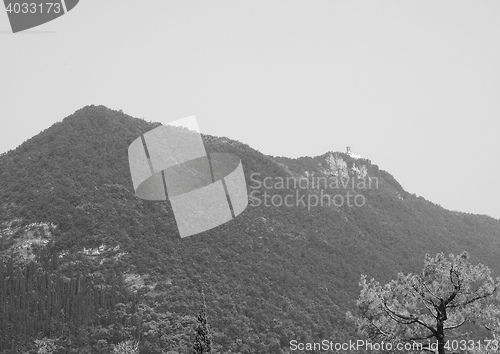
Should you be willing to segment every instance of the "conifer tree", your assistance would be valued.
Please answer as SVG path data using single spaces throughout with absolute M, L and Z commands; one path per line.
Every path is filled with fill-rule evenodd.
M 457 256 L 450 255 L 448 259 L 441 252 L 434 257 L 426 256 L 424 268 L 419 275 L 399 273 L 397 279 L 383 286 L 372 278 L 369 282 L 364 274 L 361 278 L 360 285 L 362 289 L 358 303 L 359 317 L 348 313 L 348 318 L 355 323 L 359 331 L 372 340 L 379 341 L 420 344 L 422 349 L 428 351 L 435 351 L 441 354 L 454 351 L 448 339 L 470 339 L 468 330 L 474 325 L 493 331 L 492 335 L 499 333 L 500 323 L 500 310 L 497 299 L 500 279 L 493 279 L 489 268 L 481 264 L 473 265 L 469 262 L 469 254 L 465 252 Z
M 201 354 L 212 353 L 212 340 L 207 321 L 207 315 L 206 308 L 205 295 L 202 290 L 202 306 L 199 314 L 197 319 L 198 321 L 196 330 L 195 341 L 193 345 L 193 354 Z

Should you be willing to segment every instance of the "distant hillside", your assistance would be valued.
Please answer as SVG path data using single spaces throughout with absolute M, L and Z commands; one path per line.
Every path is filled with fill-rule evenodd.
M 231 152 L 242 159 L 250 197 L 248 209 L 231 222 L 195 236 L 180 239 L 169 203 L 142 200 L 135 196 L 130 176 L 127 152 L 129 143 L 158 125 L 100 106 L 86 106 L 0 158 L 0 254 L 4 264 L 0 269 L 0 353 L 18 353 L 35 349 L 34 339 L 53 338 L 61 353 L 110 353 L 112 345 L 130 339 L 140 341 L 141 353 L 188 353 L 191 347 L 203 289 L 216 353 L 288 353 L 290 340 L 311 341 L 332 338 L 339 341 L 355 338 L 356 334 L 345 318 L 345 312 L 353 309 L 359 293 L 358 281 L 361 273 L 387 282 L 399 271 L 419 271 L 426 253 L 470 251 L 471 261 L 487 264 L 497 275 L 500 270 L 500 221 L 488 217 L 449 211 L 405 191 L 393 176 L 366 159 L 353 159 L 344 153 L 328 152 L 321 156 L 294 159 L 266 156 L 246 145 L 226 138 L 203 136 L 208 152 Z M 322 192 L 346 201 L 348 197 L 364 202 L 362 206 L 334 205 L 302 205 L 297 199 L 315 196 L 321 199 Z M 352 184 L 317 188 L 309 182 L 330 183 L 345 178 Z M 264 204 L 264 191 L 269 195 L 270 207 Z M 407 162 L 416 174 L 425 172 Z M 295 205 L 289 206 L 277 202 L 286 200 Z M 363 180 L 372 182 L 372 186 L 362 185 Z

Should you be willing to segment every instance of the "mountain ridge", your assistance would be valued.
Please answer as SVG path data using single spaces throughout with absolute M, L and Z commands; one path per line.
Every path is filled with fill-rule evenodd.
M 99 284 L 109 272 L 125 302 L 122 313 L 115 309 L 105 321 L 97 317 L 68 331 L 42 331 L 45 336 L 55 339 L 70 352 L 105 352 L 119 341 L 135 338 L 141 342 L 141 353 L 186 352 L 189 347 L 202 288 L 206 294 L 208 315 L 218 353 L 286 353 L 290 340 L 317 340 L 334 337 L 338 340 L 355 338 L 356 334 L 345 318 L 345 311 L 354 309 L 360 273 L 388 281 L 399 271 L 419 270 L 425 253 L 470 251 L 473 261 L 482 261 L 498 273 L 500 268 L 495 261 L 500 255 L 500 222 L 490 217 L 450 211 L 405 191 L 393 176 L 366 159 L 354 159 L 341 152 L 330 152 L 314 157 L 289 158 L 267 156 L 245 144 L 226 138 L 202 135 L 207 152 L 232 152 L 242 160 L 249 193 L 256 190 L 262 195 L 265 190 L 252 181 L 268 177 L 274 181 L 292 176 L 298 180 L 313 176 L 331 179 L 344 175 L 357 181 L 363 175 L 378 179 L 378 189 L 342 188 L 332 190 L 338 195 L 345 196 L 347 192 L 363 196 L 367 204 L 356 208 L 346 206 L 298 207 L 251 205 L 236 219 L 199 235 L 180 240 L 169 203 L 144 201 L 135 196 L 129 173 L 127 148 L 134 139 L 159 125 L 101 106 L 86 106 L 0 157 L 0 255 L 6 263 L 13 254 L 16 259 L 29 254 L 32 261 L 41 264 L 43 257 L 56 257 L 59 266 L 49 271 L 55 276 L 75 279 L 75 269 Z M 34 337 L 26 333 L 24 337 L 9 330 L 0 341 L 0 350 L 12 350 L 6 336 L 19 337 L 19 347 L 28 348 Z M 298 195 L 319 195 L 320 191 L 313 188 L 269 189 L 275 196 Z M 86 333 L 87 341 L 78 340 L 78 330 Z M 165 316 L 160 319 L 150 317 L 153 312 Z

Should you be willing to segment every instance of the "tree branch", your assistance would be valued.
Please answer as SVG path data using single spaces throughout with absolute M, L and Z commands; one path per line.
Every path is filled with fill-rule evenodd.
M 431 331 L 433 334 L 437 335 L 437 330 L 432 327 L 424 322 L 420 321 L 418 317 L 410 316 L 405 316 L 397 313 L 390 309 L 387 305 L 385 301 L 384 302 L 384 307 L 385 307 L 387 311 L 386 311 L 393 320 L 399 323 L 404 324 L 410 324 L 417 323 Z M 397 319 L 399 318 L 400 320 Z M 407 322 L 402 322 L 405 321 Z
M 419 277 L 418 276 L 421 285 L 423 285 L 427 291 L 428 292 L 434 297 L 437 299 L 441 300 L 441 298 L 432 292 L 427 286 L 423 280 Z
M 478 296 L 467 301 L 463 303 L 459 304 L 453 304 L 448 307 L 453 308 L 465 306 L 474 302 L 485 298 L 492 295 L 492 293 L 485 293 L 484 295 Z
M 462 322 L 462 323 L 455 325 L 450 326 L 448 327 L 444 327 L 444 330 L 453 329 L 457 328 L 461 326 L 467 322 L 467 319 L 464 319 Z
M 436 306 L 435 305 L 432 301 L 425 299 L 425 295 L 424 293 L 419 291 L 415 285 L 416 284 L 412 284 L 412 288 L 414 289 L 421 301 L 424 305 L 425 307 L 434 318 L 437 318 L 437 312 L 435 315 L 432 310 L 428 305 L 430 303 L 434 308 L 434 310 L 436 310 Z

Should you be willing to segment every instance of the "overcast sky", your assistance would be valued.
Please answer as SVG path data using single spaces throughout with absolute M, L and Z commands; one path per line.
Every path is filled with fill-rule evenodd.
M 86 105 L 101 104 L 150 121 L 164 121 L 196 115 L 202 132 L 239 140 L 266 154 L 294 157 L 319 155 L 331 150 L 344 151 L 347 145 L 395 176 L 407 191 L 420 195 L 449 209 L 500 217 L 500 165 L 498 157 L 500 149 L 500 1 L 427 1 L 423 0 L 365 1 L 254 1 L 165 1 L 83 0 L 65 16 L 28 31 L 12 34 L 6 12 L 0 8 L 0 153 L 13 149 L 27 139 Z

